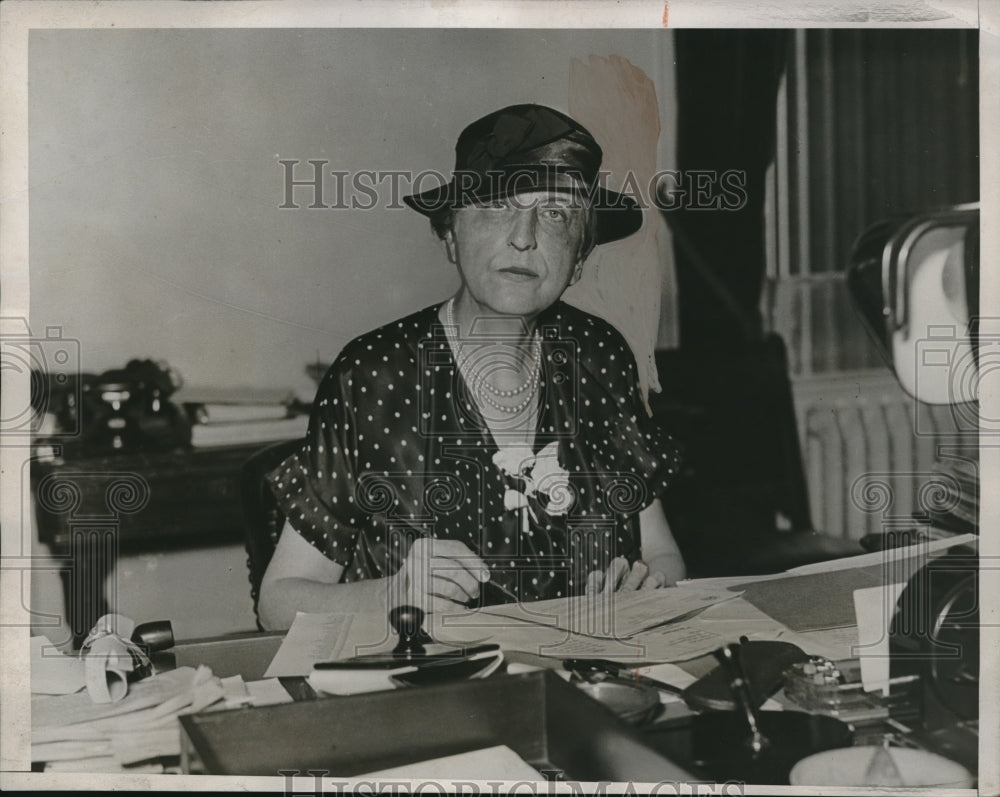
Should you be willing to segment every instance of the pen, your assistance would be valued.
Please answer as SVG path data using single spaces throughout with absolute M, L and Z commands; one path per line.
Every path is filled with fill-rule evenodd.
M 519 597 L 501 584 L 495 581 L 492 578 L 486 582 L 482 582 L 483 587 L 489 586 L 499 591 L 504 598 L 509 599 L 504 602 L 519 602 Z M 483 605 L 482 600 L 482 591 L 480 595 L 479 605 Z

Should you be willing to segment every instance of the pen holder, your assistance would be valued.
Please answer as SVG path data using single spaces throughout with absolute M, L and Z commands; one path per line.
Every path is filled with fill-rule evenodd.
M 749 683 L 750 698 L 753 708 L 759 708 L 767 698 L 781 687 L 786 669 L 797 662 L 808 661 L 808 655 L 795 645 L 785 642 L 743 640 L 737 648 L 743 670 Z M 685 689 L 683 697 L 689 707 L 696 710 L 733 711 L 738 708 L 730 687 L 730 679 L 724 668 L 718 667 Z

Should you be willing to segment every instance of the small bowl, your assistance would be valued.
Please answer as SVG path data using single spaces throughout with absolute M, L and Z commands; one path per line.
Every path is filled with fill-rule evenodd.
M 623 720 L 631 724 L 638 725 L 653 718 L 659 711 L 660 703 L 658 691 L 653 688 L 610 681 L 599 682 L 579 682 L 575 684 L 581 690 L 610 709 Z
M 830 750 L 812 755 L 798 762 L 791 770 L 789 780 L 791 785 L 826 786 L 867 786 L 864 776 L 874 755 L 879 748 L 873 745 Z M 926 751 L 908 748 L 890 747 L 889 752 L 899 771 L 905 787 L 972 788 L 974 784 L 974 776 L 963 766 L 942 756 Z

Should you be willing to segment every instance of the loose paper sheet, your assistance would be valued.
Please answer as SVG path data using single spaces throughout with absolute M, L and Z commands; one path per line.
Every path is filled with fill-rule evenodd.
M 265 678 L 309 675 L 315 662 L 350 658 L 359 655 L 390 652 L 397 643 L 384 612 L 373 612 L 350 614 L 298 612 L 278 651 L 265 673 Z
M 949 548 L 961 545 L 977 547 L 978 537 L 972 534 L 963 534 L 927 543 L 908 546 L 808 564 L 780 573 L 746 576 L 730 576 L 683 580 L 677 583 L 677 587 L 718 588 L 744 587 L 749 584 L 778 580 L 794 575 L 803 575 L 833 572 L 885 564 L 887 568 L 905 559 L 942 554 Z
M 619 593 L 611 593 L 484 607 L 480 612 L 562 629 L 581 635 L 609 639 L 626 639 L 646 630 L 691 616 L 711 606 L 735 598 L 737 593 L 722 589 L 678 588 L 653 589 Z
M 881 690 L 883 694 L 888 695 L 890 674 L 889 625 L 894 614 L 896 603 L 906 584 L 898 583 L 855 591 L 853 598 L 857 618 L 858 648 L 862 683 L 866 692 Z
M 794 631 L 804 631 L 851 626 L 855 624 L 853 594 L 854 590 L 881 585 L 884 576 L 881 564 L 858 569 L 791 576 L 780 579 L 746 585 L 744 595 L 746 600 Z
M 905 559 L 934 554 L 940 555 L 950 548 L 962 545 L 978 547 L 978 536 L 973 534 L 962 534 L 953 537 L 886 550 L 809 564 L 789 570 L 788 573 L 803 574 L 829 572 L 894 562 Z
M 624 662 L 666 662 L 681 661 L 707 654 L 724 643 L 724 637 L 696 620 L 683 621 L 646 630 L 630 638 L 618 639 L 575 634 L 561 628 L 521 621 L 480 611 L 436 617 L 432 633 L 437 640 L 453 644 L 467 644 L 490 641 L 500 644 L 504 652 L 521 652 L 549 658 L 598 658 Z
M 171 701 L 186 701 L 181 705 L 190 705 L 198 674 L 194 668 L 182 667 L 175 670 L 165 672 L 131 685 L 127 696 L 116 703 L 95 704 L 86 692 L 52 697 L 33 697 L 31 705 L 33 729 L 62 726 L 119 716 L 146 709 L 158 710 L 164 706 L 172 706 Z
M 251 697 L 252 705 L 259 707 L 293 702 L 293 698 L 280 683 L 276 677 L 262 680 L 246 682 L 246 687 Z

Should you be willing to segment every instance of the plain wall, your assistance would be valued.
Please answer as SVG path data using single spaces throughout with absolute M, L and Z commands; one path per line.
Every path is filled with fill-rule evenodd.
M 655 86 L 660 118 L 657 166 L 670 168 L 674 149 L 673 35 L 666 31 L 286 30 L 33 30 L 29 41 L 30 274 L 32 330 L 55 326 L 80 342 L 82 370 L 99 373 L 137 357 L 165 360 L 192 386 L 290 387 L 309 399 L 315 387 L 304 371 L 307 362 L 330 361 L 351 337 L 451 294 L 459 282 L 424 218 L 407 209 L 307 209 L 310 191 L 295 189 L 300 209 L 279 209 L 285 198 L 283 159 L 300 159 L 297 179 L 311 177 L 310 159 L 328 160 L 328 170 L 452 169 L 456 136 L 468 122 L 506 104 L 537 101 L 569 112 L 572 63 L 619 55 L 646 74 Z M 116 575 L 120 611 L 139 620 L 174 618 L 185 638 L 253 626 L 239 545 L 196 552 L 123 557 Z M 56 611 L 62 602 L 56 577 L 39 573 L 33 581 L 33 605 Z M 629 122 L 596 108 L 582 122 L 596 131 L 629 137 Z M 660 225 L 659 260 L 667 296 L 672 282 L 669 242 L 659 217 L 647 213 L 647 224 Z M 613 243 L 591 256 L 596 266 L 610 266 L 633 250 Z M 635 315 L 626 303 L 611 320 L 624 330 Z M 659 324 L 659 342 L 671 342 L 670 307 Z M 593 306 L 594 293 L 581 286 L 582 306 Z M 194 572 L 199 590 L 187 588 Z M 645 306 L 659 308 L 658 295 Z
M 351 337 L 447 296 L 459 283 L 423 217 L 406 209 L 343 210 L 306 208 L 312 191 L 296 188 L 299 210 L 277 208 L 284 200 L 284 159 L 301 159 L 297 180 L 313 175 L 307 159 L 329 160 L 328 170 L 397 169 L 451 171 L 457 134 L 468 122 L 503 105 L 530 100 L 567 110 L 571 61 L 592 56 L 624 56 L 656 84 L 661 117 L 660 160 L 667 167 L 673 150 L 673 59 L 670 33 L 657 31 L 271 30 L 33 31 L 30 42 L 30 251 L 32 327 L 58 326 L 82 343 L 82 367 L 89 372 L 118 367 L 134 356 L 167 360 L 191 385 L 292 387 L 308 394 L 313 388 L 303 368 L 318 357 L 328 362 Z M 332 203 L 332 178 L 326 178 L 326 202 Z M 614 259 L 613 244 L 596 256 Z

